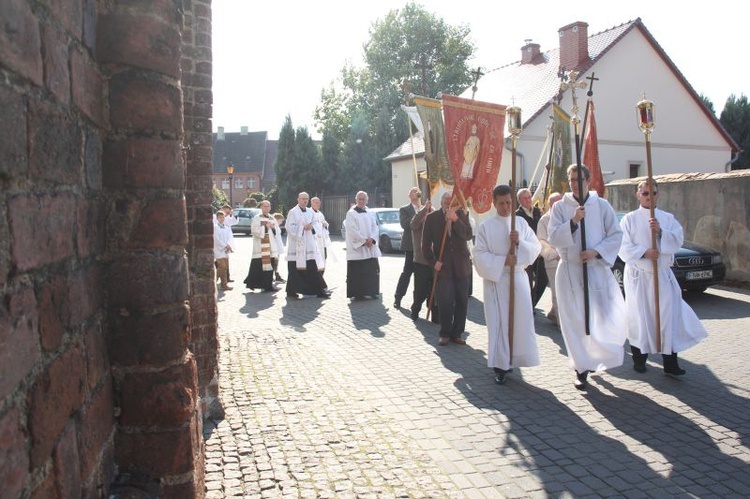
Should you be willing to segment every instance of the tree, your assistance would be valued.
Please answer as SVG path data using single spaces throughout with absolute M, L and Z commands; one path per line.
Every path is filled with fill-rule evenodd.
M 278 203 L 287 206 L 293 206 L 296 202 L 296 198 L 299 191 L 295 191 L 296 187 L 294 180 L 295 173 L 294 168 L 294 150 L 295 134 L 290 115 L 287 115 L 280 131 L 279 136 L 277 157 L 274 167 L 277 177 L 276 181 L 278 188 Z
M 316 110 L 315 118 L 323 135 L 329 135 L 341 145 L 339 172 L 356 183 L 347 192 L 365 188 L 372 199 L 375 193 L 390 193 L 390 168 L 382 159 L 408 137 L 408 124 L 400 110 L 403 99 L 402 82 L 409 79 L 414 85 L 413 92 L 434 97 L 439 92 L 458 94 L 470 86 L 473 80 L 468 62 L 476 49 L 469 40 L 470 30 L 467 26 L 453 27 L 412 1 L 402 9 L 392 11 L 371 26 L 369 39 L 363 47 L 365 66 L 361 68 L 345 65 L 338 80 L 338 86 L 332 85 L 321 93 L 321 103 Z
M 706 95 L 700 93 L 699 97 L 700 99 L 703 103 L 711 112 L 715 117 L 716 113 L 713 103 Z
M 738 99 L 733 93 L 727 100 L 720 117 L 720 121 L 722 125 L 739 146 L 742 151 L 737 160 L 732 166 L 732 170 L 746 169 L 750 168 L 750 131 L 750 105 L 746 96 L 742 93 Z

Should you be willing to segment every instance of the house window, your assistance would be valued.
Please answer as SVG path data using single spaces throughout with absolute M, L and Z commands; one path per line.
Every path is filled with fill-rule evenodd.
M 242 188 L 243 186 L 243 179 L 241 178 L 235 178 L 234 188 Z
M 639 169 L 640 171 L 640 164 L 630 164 L 629 167 L 629 178 L 635 178 L 640 176 Z
M 248 186 L 250 189 L 254 189 L 255 188 L 256 180 L 254 177 L 251 177 L 248 181 Z
M 230 184 L 229 179 L 226 179 L 226 178 L 222 180 L 222 189 L 227 190 L 229 190 L 230 186 Z

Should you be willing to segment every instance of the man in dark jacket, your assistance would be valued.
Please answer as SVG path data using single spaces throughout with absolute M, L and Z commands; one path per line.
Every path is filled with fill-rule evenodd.
M 446 345 L 450 342 L 465 344 L 466 342 L 461 336 L 465 328 L 468 303 L 469 281 L 472 270 L 470 254 L 467 242 L 472 239 L 473 235 L 468 216 L 460 207 L 451 205 L 452 194 L 446 191 L 441 198 L 441 209 L 429 214 L 426 218 L 423 231 L 422 246 L 423 255 L 436 272 L 436 295 L 433 299 L 437 299 L 440 318 L 440 333 L 439 345 Z
M 548 279 L 543 257 L 539 256 L 534 263 L 525 268 L 529 279 L 531 288 L 532 306 L 536 306 L 544 292 L 548 282 Z M 517 193 L 518 207 L 515 214 L 525 219 L 536 235 L 538 223 L 542 215 L 541 209 L 537 206 L 532 206 L 532 192 L 527 188 L 521 188 Z
M 401 242 L 401 249 L 405 254 L 404 266 L 398 282 L 395 294 L 394 308 L 401 309 L 401 300 L 406 293 L 414 270 L 413 262 L 414 258 L 414 252 L 411 227 L 410 224 L 413 217 L 421 208 L 421 190 L 417 187 L 413 187 L 409 190 L 408 197 L 410 202 L 399 209 L 399 216 L 400 224 L 404 231 Z

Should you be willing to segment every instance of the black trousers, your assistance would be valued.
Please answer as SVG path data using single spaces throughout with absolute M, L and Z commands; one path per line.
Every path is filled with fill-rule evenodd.
M 414 272 L 413 251 L 405 251 L 405 259 L 403 269 L 398 281 L 397 287 L 395 293 L 395 299 L 399 301 L 404 297 L 407 291 L 411 277 Z
M 535 261 L 525 269 L 529 279 L 531 291 L 532 305 L 534 308 L 543 295 L 548 283 L 548 278 L 543 257 L 539 256 Z

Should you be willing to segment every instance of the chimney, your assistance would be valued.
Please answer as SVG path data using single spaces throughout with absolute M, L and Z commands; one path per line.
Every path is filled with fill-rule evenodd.
M 224 128 L 223 126 L 219 126 L 218 128 L 217 135 L 217 140 L 225 140 Z
M 245 136 L 248 135 L 248 126 L 241 126 L 241 135 Z
M 588 36 L 587 32 L 588 24 L 584 22 L 578 21 L 559 29 L 560 45 L 560 67 L 566 70 L 573 70 L 590 61 L 588 50 Z
M 521 64 L 536 64 L 541 62 L 540 53 L 540 44 L 532 43 L 532 39 L 525 39 L 525 45 L 521 48 L 522 54 Z

